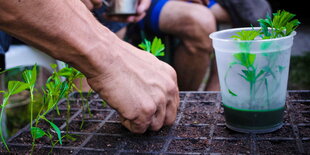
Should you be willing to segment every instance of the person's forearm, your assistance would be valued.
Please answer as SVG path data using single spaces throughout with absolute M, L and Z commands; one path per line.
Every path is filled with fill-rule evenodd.
M 89 77 L 94 76 L 98 70 L 104 71 L 105 63 L 109 63 L 111 55 L 114 52 L 110 52 L 111 46 L 119 43 L 120 42 L 115 35 L 99 23 L 79 0 L 0 0 L 0 29 L 1 29 L 52 56 L 57 59 L 62 60 L 76 67 Z M 101 60 L 99 65 L 98 60 Z

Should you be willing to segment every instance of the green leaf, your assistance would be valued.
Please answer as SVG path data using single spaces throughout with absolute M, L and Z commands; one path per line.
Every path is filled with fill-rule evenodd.
M 148 52 L 151 52 L 151 42 L 146 39 L 144 39 L 144 40 L 141 44 L 137 45 L 142 49 Z
M 151 53 L 155 56 L 164 56 L 164 52 L 163 51 L 165 48 L 164 43 L 163 45 L 161 40 L 162 39 L 160 39 L 156 37 L 155 37 L 152 42 L 151 51 Z
M 59 66 L 56 64 L 50 64 L 50 65 L 52 69 L 55 69 Z
M 32 127 L 31 130 L 31 134 L 34 139 L 38 139 L 42 137 L 46 134 L 43 130 L 37 127 Z
M 59 128 L 53 123 L 49 121 L 48 121 L 57 134 L 60 144 L 62 145 L 62 141 L 61 132 Z
M 238 96 L 236 94 L 229 89 L 228 88 L 228 92 L 233 96 Z
M 256 54 L 248 53 L 240 52 L 242 53 L 237 53 L 232 56 L 236 57 L 234 58 L 239 61 L 241 65 L 247 67 L 247 68 L 253 65 L 254 65 L 255 60 L 256 58 Z
M 248 41 L 253 40 L 258 36 L 260 35 L 260 32 L 256 30 L 243 30 L 239 32 L 235 32 L 238 34 L 236 35 L 231 36 L 231 38 L 240 39 L 238 40 L 244 41 Z
M 144 39 L 144 40 L 141 44 L 137 45 L 142 49 L 153 54 L 155 56 L 163 56 L 165 55 L 164 51 L 165 47 L 160 38 L 155 37 L 152 42 L 152 43 L 146 39 Z
M 25 90 L 30 86 L 26 83 L 18 81 L 9 81 L 8 86 L 8 93 L 11 95 L 17 94 Z
M 300 24 L 300 22 L 296 19 L 293 20 L 293 19 L 296 15 L 283 10 L 278 10 L 277 12 L 273 14 L 273 20 L 270 16 L 266 16 L 266 19 L 259 19 L 258 21 L 260 24 L 262 28 L 262 34 L 264 34 L 263 39 L 277 38 L 287 36 L 291 34 Z

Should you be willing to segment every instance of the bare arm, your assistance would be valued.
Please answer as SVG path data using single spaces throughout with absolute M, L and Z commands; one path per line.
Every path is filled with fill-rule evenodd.
M 148 53 L 140 50 L 120 40 L 111 32 L 99 23 L 79 0 L 0 0 L 0 29 L 5 31 L 18 38 L 40 49 L 50 55 L 71 64 L 85 74 L 91 87 L 110 103 L 109 104 L 119 112 L 123 119 L 122 123 L 130 130 L 137 133 L 143 133 L 149 128 L 153 130 L 158 130 L 164 124 L 172 124 L 175 119 L 179 100 L 178 95 L 178 89 L 176 85 L 176 75 L 174 70 L 169 66 Z
M 87 75 L 87 76 L 92 77 L 98 68 L 85 68 L 85 65 L 78 65 L 78 63 L 83 62 L 87 64 L 92 64 L 91 66 L 99 67 L 98 65 L 94 65 L 91 56 L 93 55 L 97 55 L 96 52 L 109 50 L 107 45 L 112 41 L 116 41 L 114 34 L 104 27 L 93 18 L 91 14 L 82 3 L 77 0 L 56 0 L 52 1 L 46 0 L 9 0 L 11 1 L 4 0 L 0 0 L 0 29 L 1 29 L 22 40 L 38 48 L 56 58 L 67 62 L 77 67 Z M 108 57 L 107 52 L 101 52 L 103 60 Z M 100 48 L 102 50 L 94 50 Z

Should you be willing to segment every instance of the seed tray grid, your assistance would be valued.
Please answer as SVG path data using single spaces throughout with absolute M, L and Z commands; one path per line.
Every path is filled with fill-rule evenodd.
M 91 94 L 85 99 L 80 97 L 80 93 L 72 93 L 70 100 L 70 104 L 78 103 L 79 107 L 72 108 L 73 112 L 69 120 L 69 124 L 78 124 L 81 122 L 79 117 L 82 115 L 82 102 L 88 102 L 92 112 L 105 113 L 103 118 L 99 113 L 98 117 L 87 118 L 84 123 L 88 125 L 85 130 L 79 130 L 69 131 L 70 134 L 77 135 L 83 139 L 77 146 L 67 145 L 56 145 L 53 149 L 57 155 L 58 151 L 64 154 L 211 154 L 215 153 L 224 154 L 258 154 L 275 153 L 310 154 L 310 117 L 309 113 L 310 105 L 310 91 L 288 91 L 285 115 L 285 122 L 282 128 L 274 132 L 266 134 L 245 134 L 232 131 L 226 128 L 221 101 L 221 97 L 219 92 L 180 92 L 180 104 L 176 120 L 173 126 L 164 128 L 158 132 L 147 131 L 144 135 L 136 135 L 131 133 L 121 125 L 116 112 L 109 107 L 105 108 L 101 107 L 102 101 L 97 94 Z M 19 153 L 27 153 L 31 147 L 31 143 L 14 143 L 14 141 L 24 134 L 30 135 L 28 125 L 9 140 L 8 143 L 13 152 L 15 150 Z M 51 146 L 43 144 L 37 144 L 36 154 L 50 152 Z M 60 128 L 64 132 L 66 125 L 63 118 L 55 118 L 54 121 L 64 121 Z M 60 106 L 59 110 L 66 110 L 66 106 Z M 63 100 L 60 105 L 66 104 Z M 88 127 L 94 124 L 95 127 Z M 87 110 L 83 110 L 87 115 Z M 4 148 L 0 149 L 5 152 Z

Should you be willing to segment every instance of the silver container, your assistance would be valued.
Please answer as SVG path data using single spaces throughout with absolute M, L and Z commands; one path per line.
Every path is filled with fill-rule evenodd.
M 136 12 L 138 0 L 102 0 L 104 5 L 106 5 L 108 7 L 107 12 L 108 15 L 132 15 L 136 14 Z

